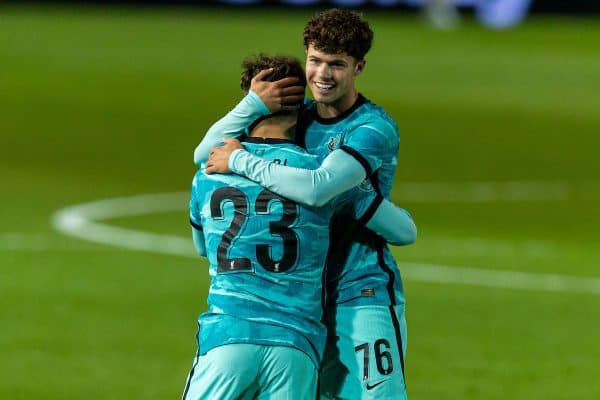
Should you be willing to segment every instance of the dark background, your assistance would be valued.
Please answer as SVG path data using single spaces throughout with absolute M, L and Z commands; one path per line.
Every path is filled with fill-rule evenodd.
M 600 14 L 600 0 L 538 0 L 533 1 L 530 12 L 534 13 L 565 14 L 579 15 L 596 14 Z M 92 4 L 116 4 L 165 5 L 206 6 L 256 7 L 258 5 L 227 5 L 220 1 L 214 0 L 201 1 L 197 0 L 148 0 L 142 1 L 124 0 L 64 0 L 60 1 L 50 0 L 42 2 L 38 1 L 22 0 L 14 0 L 6 2 L 14 4 L 19 3 L 42 4 L 48 3 L 57 4 L 83 3 Z M 292 7 L 294 6 L 283 5 L 279 0 L 264 0 L 261 5 Z M 323 0 L 316 6 L 336 6 L 332 1 Z M 398 9 L 411 9 L 406 6 L 393 6 L 387 8 Z M 374 3 L 369 2 L 362 8 L 369 7 L 377 7 Z

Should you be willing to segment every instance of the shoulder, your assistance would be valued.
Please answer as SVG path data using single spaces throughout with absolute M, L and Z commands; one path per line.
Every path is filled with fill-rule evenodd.
M 193 177 L 192 184 L 192 188 L 193 190 L 199 186 L 205 175 L 204 172 L 204 168 L 205 168 L 204 164 L 202 164 L 195 173 Z
M 393 118 L 383 110 L 383 108 L 369 101 L 367 101 L 358 109 L 352 123 L 348 125 L 347 135 L 350 140 L 360 139 L 378 142 L 394 147 L 399 144 L 399 134 L 397 125 Z
M 297 145 L 287 145 L 279 148 L 278 150 L 281 154 L 285 154 L 288 161 L 286 165 L 298 168 L 311 169 L 317 169 L 320 165 L 320 160 L 318 156 L 308 153 L 307 150 Z
M 193 179 L 192 186 L 192 194 L 198 197 L 203 197 L 202 194 L 207 192 L 208 186 L 214 186 L 214 179 L 209 175 L 205 174 L 205 167 L 206 166 L 202 165 L 195 174 Z
M 234 186 L 238 185 L 242 186 L 247 182 L 252 182 L 236 174 L 205 174 L 205 166 L 203 163 L 194 176 L 192 184 L 192 194 L 197 196 L 198 199 L 203 198 L 210 194 L 213 191 L 224 186 Z
M 399 135 L 395 125 L 386 120 L 369 118 L 358 123 L 351 127 L 346 134 L 345 141 L 350 142 L 364 142 L 375 143 L 381 146 L 388 147 L 396 147 L 399 143 Z
M 364 108 L 361 113 L 361 125 L 369 127 L 391 135 L 398 135 L 398 128 L 397 124 L 391 116 L 380 106 L 368 100 L 364 105 Z
M 261 144 L 257 143 L 243 143 L 247 151 L 255 156 L 259 157 L 268 162 L 299 168 L 310 169 L 315 169 L 318 167 L 317 156 L 310 154 L 302 147 L 289 140 L 268 139 L 268 141 Z

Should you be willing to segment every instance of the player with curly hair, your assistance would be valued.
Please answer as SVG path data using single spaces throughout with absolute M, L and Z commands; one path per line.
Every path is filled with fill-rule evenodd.
M 305 207 L 275 194 L 248 179 L 235 175 L 208 175 L 202 167 L 194 176 L 190 206 L 190 218 L 195 246 L 199 254 L 208 257 L 211 280 L 208 298 L 209 309 L 198 317 L 198 351 L 183 394 L 183 400 L 281 398 L 296 400 L 312 399 L 316 396 L 318 372 L 326 339 L 326 329 L 322 322 L 322 279 L 329 242 L 329 225 L 332 212 L 330 204 L 316 208 Z M 319 161 L 293 142 L 298 109 L 266 116 L 252 126 L 243 140 L 247 150 L 267 160 L 301 168 L 315 168 Z M 293 57 L 260 55 L 244 59 L 240 85 L 247 94 L 253 77 L 265 68 L 272 68 L 271 81 L 293 76 L 304 85 L 304 71 L 300 62 Z
M 278 195 L 239 175 L 208 175 L 202 167 L 195 175 L 190 204 L 190 219 L 197 252 L 209 258 L 211 281 L 208 298 L 209 310 L 199 316 L 198 352 L 185 388 L 184 399 L 229 399 L 262 398 L 312 399 L 317 397 L 317 373 L 322 364 L 327 335 L 326 326 L 322 323 L 324 306 L 323 278 L 330 237 L 329 227 L 333 203 L 318 207 L 306 207 Z M 319 167 L 319 157 L 309 154 L 294 142 L 301 98 L 294 107 L 261 117 L 245 130 L 241 138 L 247 151 L 275 164 L 312 169 Z M 272 72 L 263 80 L 276 82 L 291 78 L 302 88 L 306 83 L 304 72 L 298 60 L 292 57 L 260 55 L 243 60 L 241 80 L 242 90 L 247 94 L 254 79 L 266 68 Z M 385 206 L 374 193 L 362 192 L 353 198 L 352 218 L 359 221 L 370 210 Z M 414 226 L 409 216 L 404 213 L 400 225 Z
M 326 323 L 328 327 L 328 344 L 321 372 L 321 397 L 335 399 L 403 399 L 407 397 L 404 371 L 406 347 L 405 298 L 399 269 L 383 238 L 395 244 L 410 244 L 416 239 L 416 227 L 406 225 L 396 239 L 390 239 L 389 230 L 399 215 L 388 201 L 397 163 L 399 137 L 396 123 L 383 109 L 370 101 L 356 89 L 356 78 L 366 69 L 365 57 L 372 44 L 373 33 L 368 24 L 358 13 L 343 9 L 331 9 L 316 14 L 305 26 L 303 35 L 306 52 L 306 79 L 314 99 L 306 102 L 296 128 L 296 141 L 310 152 L 321 157 L 321 165 L 313 170 L 273 164 L 247 151 L 234 139 L 241 127 L 264 115 L 284 109 L 293 94 L 293 83 L 264 82 L 261 78 L 269 73 L 264 71 L 252 82 L 250 94 L 224 118 L 213 125 L 195 152 L 196 162 L 208 159 L 206 172 L 233 173 L 247 177 L 281 196 L 308 206 L 320 206 L 334 199 L 335 216 L 332 225 L 331 245 L 327 263 L 327 288 Z M 384 207 L 372 207 L 358 220 L 351 216 L 357 192 L 373 193 Z M 380 220 L 388 221 L 387 228 L 373 224 Z M 211 147 L 225 136 L 225 146 Z M 366 226 L 379 234 L 374 235 Z

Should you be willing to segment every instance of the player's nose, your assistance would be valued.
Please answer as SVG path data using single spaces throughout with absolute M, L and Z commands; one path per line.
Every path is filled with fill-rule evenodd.
M 331 69 L 326 63 L 322 63 L 317 70 L 317 74 L 318 78 L 323 79 L 328 79 L 332 78 Z

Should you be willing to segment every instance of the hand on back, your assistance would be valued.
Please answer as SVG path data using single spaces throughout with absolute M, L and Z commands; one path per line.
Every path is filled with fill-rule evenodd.
M 222 173 L 226 174 L 231 172 L 228 164 L 230 155 L 235 149 L 244 149 L 239 140 L 230 138 L 224 138 L 224 145 L 215 147 L 212 147 L 209 158 L 206 164 L 205 172 L 208 174 L 217 173 Z

